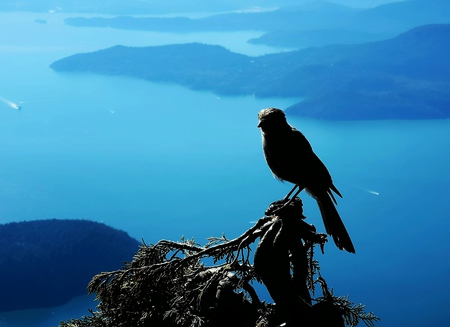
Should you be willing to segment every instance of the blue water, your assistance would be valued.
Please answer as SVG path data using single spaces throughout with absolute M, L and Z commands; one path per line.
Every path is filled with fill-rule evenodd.
M 270 106 L 285 108 L 299 99 L 258 99 L 251 97 L 219 97 L 211 93 L 191 91 L 175 85 L 151 83 L 134 79 L 83 74 L 63 74 L 54 72 L 47 67 L 53 61 L 74 53 L 92 51 L 118 44 L 138 46 L 198 41 L 224 45 L 234 51 L 252 55 L 257 55 L 276 51 L 267 47 L 249 45 L 244 42 L 260 33 L 196 33 L 185 35 L 68 27 L 62 24 L 64 15 L 9 13 L 0 15 L 0 97 L 5 100 L 0 103 L 0 223 L 47 218 L 79 218 L 95 220 L 126 231 L 133 237 L 151 243 L 163 238 L 177 240 L 183 235 L 204 244 L 206 237 L 226 234 L 229 238 L 238 236 L 260 218 L 269 203 L 284 196 L 290 187 L 273 179 L 263 159 L 256 116 L 260 109 Z M 339 252 L 329 243 L 324 256 L 318 255 L 324 276 L 337 295 L 349 295 L 353 302 L 366 304 L 366 308 L 383 318 L 376 326 L 442 326 L 450 319 L 447 276 L 450 272 L 448 240 L 450 203 L 448 199 L 450 183 L 450 120 L 428 121 L 326 122 L 291 118 L 291 123 L 303 131 L 332 174 L 336 185 L 344 196 L 338 207 L 357 249 L 357 256 Z M 0 314 L 0 326 L 56 326 L 59 321 L 88 314 L 86 308 L 94 306 L 92 299 L 80 298 L 62 307 L 49 309 Z M 304 195 L 304 209 L 309 221 L 324 230 L 316 204 Z M 7 102 L 22 103 L 22 110 L 14 110 Z M 33 23 L 35 18 L 47 19 L 47 25 Z

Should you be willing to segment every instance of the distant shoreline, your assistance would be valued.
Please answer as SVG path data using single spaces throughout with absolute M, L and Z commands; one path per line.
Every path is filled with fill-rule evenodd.
M 60 72 L 81 72 L 134 77 L 154 82 L 175 83 L 194 90 L 209 91 L 219 95 L 253 95 L 257 97 L 278 97 L 303 98 L 304 100 L 288 108 L 287 112 L 292 115 L 329 120 L 429 119 L 450 118 L 450 63 L 447 59 L 450 53 L 447 41 L 450 34 L 450 24 L 421 26 L 389 40 L 355 45 L 341 45 L 320 47 L 255 57 L 234 53 L 220 46 L 197 43 L 135 48 L 131 47 L 117 46 L 89 53 L 75 54 L 52 63 L 49 67 Z

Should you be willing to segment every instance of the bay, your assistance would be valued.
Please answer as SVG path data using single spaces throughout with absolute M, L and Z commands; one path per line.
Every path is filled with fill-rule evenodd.
M 265 52 L 268 48 L 246 45 L 245 40 L 260 33 L 207 33 L 178 35 L 105 29 L 81 29 L 65 26 L 63 20 L 67 15 L 22 13 L 0 14 L 0 59 L 2 71 L 0 78 L 0 223 L 48 218 L 96 220 L 126 231 L 133 237 L 151 243 L 163 238 L 178 240 L 184 235 L 204 241 L 206 237 L 228 231 L 235 235 L 248 227 L 250 218 L 240 221 L 235 211 L 244 199 L 231 195 L 255 175 L 252 171 L 238 183 L 231 182 L 245 172 L 239 163 L 248 160 L 246 153 L 249 148 L 259 149 L 259 133 L 256 127 L 256 113 L 267 101 L 250 97 L 234 98 L 221 98 L 209 93 L 191 91 L 175 85 L 160 85 L 127 78 L 115 78 L 86 74 L 57 74 L 48 67 L 53 61 L 74 53 L 92 51 L 120 44 L 128 46 L 142 46 L 191 42 L 216 42 L 252 55 Z M 61 307 L 0 313 L 0 326 L 42 326 L 57 325 L 60 320 L 78 317 L 94 306 L 92 298 L 81 297 Z M 285 107 L 292 103 L 293 99 L 273 99 L 274 105 Z M 231 229 L 227 218 L 232 212 L 238 225 Z M 37 24 L 34 19 L 46 20 L 47 24 Z M 258 150 L 258 160 L 263 158 Z
M 53 72 L 48 66 L 53 61 L 78 52 L 93 51 L 115 45 L 142 46 L 189 42 L 201 42 L 223 45 L 234 51 L 251 55 L 258 55 L 280 50 L 246 44 L 247 39 L 259 36 L 257 32 L 175 34 L 68 27 L 63 24 L 65 14 L 0 13 L 0 59 L 2 71 L 0 78 L 0 117 L 0 223 L 48 218 L 96 220 L 126 231 L 133 237 L 152 243 L 162 239 L 194 238 L 203 244 L 206 237 L 226 234 L 229 238 L 238 236 L 262 216 L 269 203 L 284 196 L 290 187 L 273 179 L 263 159 L 256 116 L 260 109 L 271 106 L 284 109 L 299 99 L 260 99 L 252 97 L 219 97 L 210 93 L 193 91 L 175 85 L 150 83 L 142 80 L 86 74 L 63 74 Z M 447 199 L 450 182 L 449 120 L 425 121 L 389 121 L 329 122 L 290 118 L 290 122 L 304 132 L 318 154 L 328 167 L 338 188 L 344 196 L 338 207 L 356 247 L 357 256 L 341 252 L 328 243 L 325 256 L 318 254 L 324 276 L 336 294 L 351 295 L 350 300 L 364 304 L 383 319 L 377 326 L 407 326 L 441 325 L 448 320 L 446 293 L 441 291 L 450 270 L 447 258 L 450 245 L 446 237 L 449 231 L 448 215 L 450 203 Z M 58 308 L 0 314 L 0 326 L 55 326 L 62 319 L 77 318 L 96 304 L 84 297 Z M 323 229 L 316 203 L 304 195 L 304 208 L 308 221 Z M 36 24 L 34 19 L 45 19 L 48 24 Z M 10 103 L 21 105 L 21 110 L 14 110 Z

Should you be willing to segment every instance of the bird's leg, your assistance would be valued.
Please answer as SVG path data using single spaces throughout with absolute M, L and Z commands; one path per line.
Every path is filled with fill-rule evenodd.
M 289 196 L 295 189 L 296 188 L 298 187 L 299 188 L 295 193 L 283 206 L 283 207 L 289 205 L 292 201 L 292 200 L 296 198 L 300 192 L 305 188 L 303 187 L 301 187 L 297 185 L 295 185 L 295 187 L 291 190 L 285 198 L 286 200 L 286 197 L 290 197 Z
M 298 186 L 297 183 L 291 190 L 283 199 L 283 201 L 284 201 L 288 200 L 290 196 Z
M 278 211 L 290 205 L 292 202 L 305 187 L 300 185 L 296 184 L 282 200 L 278 200 L 272 203 L 266 211 L 265 213 L 266 215 L 270 215 L 274 214 Z M 295 194 L 290 198 L 291 194 L 295 192 L 293 191 L 296 191 Z M 297 192 L 296 190 L 297 188 L 298 188 Z

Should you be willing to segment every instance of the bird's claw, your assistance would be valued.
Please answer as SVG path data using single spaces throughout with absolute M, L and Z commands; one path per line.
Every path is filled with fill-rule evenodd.
M 305 219 L 306 218 L 303 214 L 302 202 L 300 198 L 296 197 L 297 198 L 290 198 L 287 202 L 285 198 L 271 203 L 265 212 L 266 215 L 279 215 L 284 212 L 288 212 L 292 214 L 298 215 L 301 219 Z

